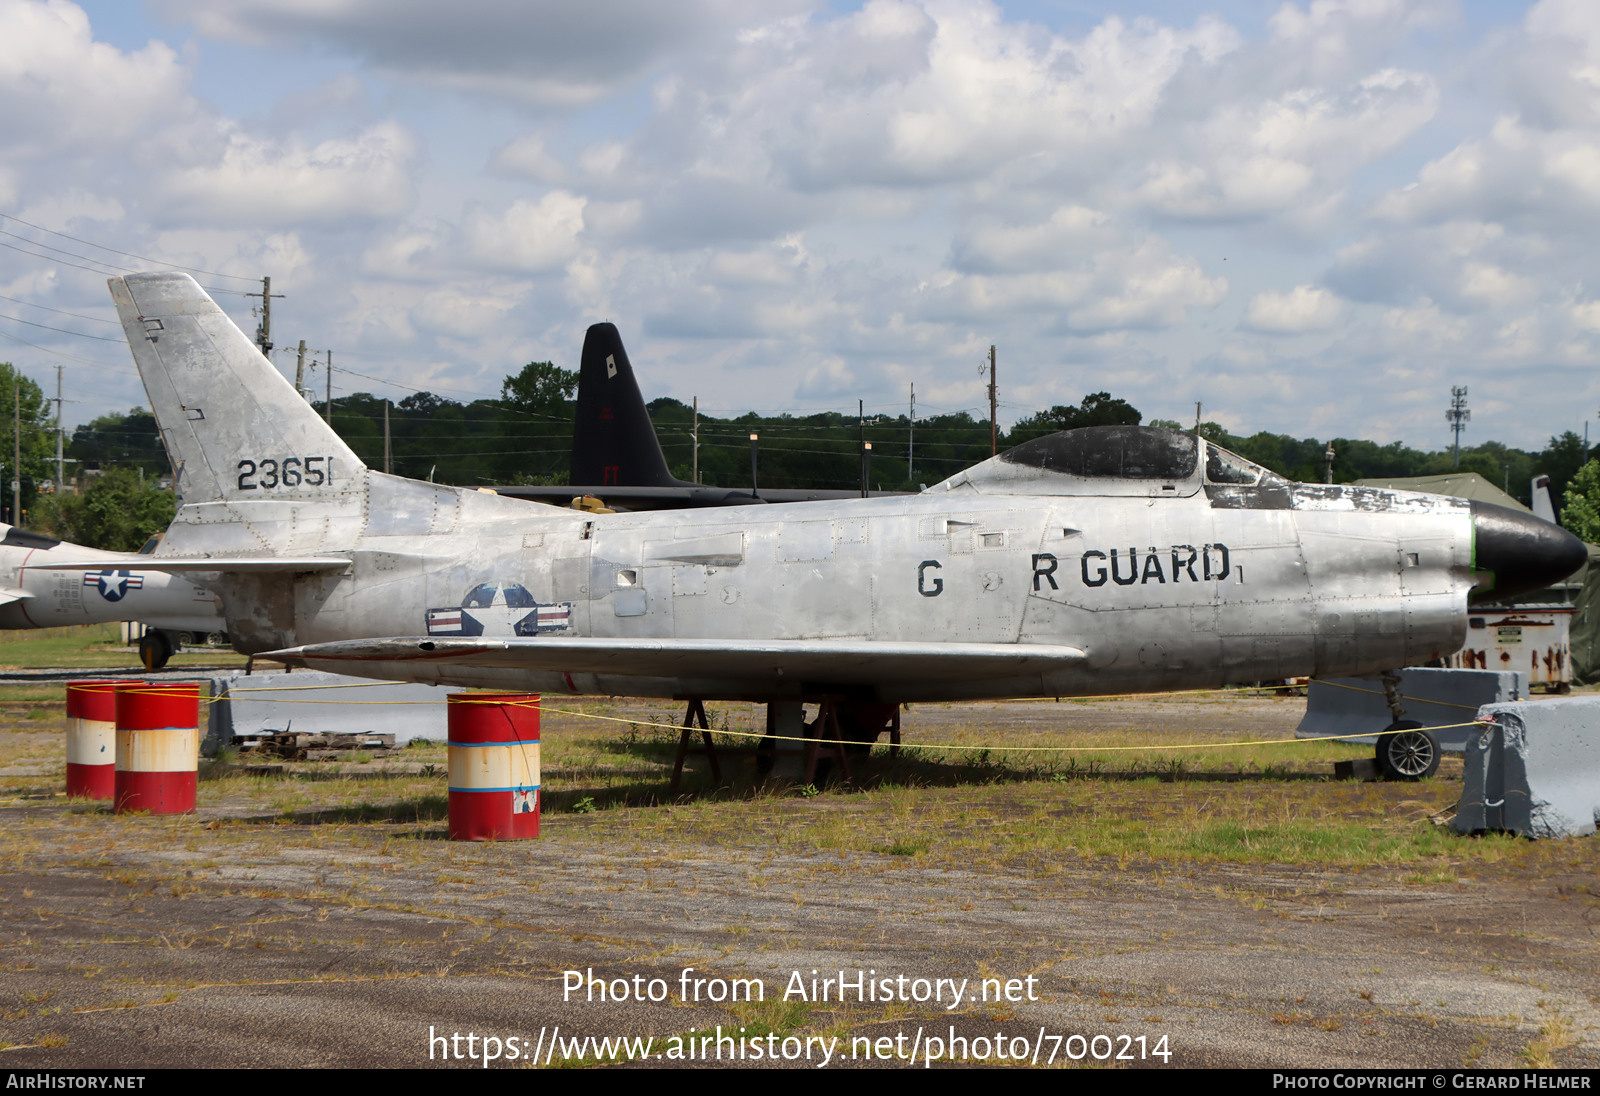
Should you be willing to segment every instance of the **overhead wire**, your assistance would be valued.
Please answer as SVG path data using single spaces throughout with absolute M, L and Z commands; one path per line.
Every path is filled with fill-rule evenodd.
M 127 271 L 112 267 L 108 269 L 100 269 L 66 261 L 39 254 L 0 240 L 0 247 L 4 247 L 32 257 L 42 259 L 46 261 L 83 270 L 103 276 L 127 273 Z M 99 262 L 90 258 L 89 262 Z M 102 263 L 101 266 L 110 266 Z
M 114 254 L 152 264 L 170 269 L 216 277 L 235 279 L 254 283 L 256 279 L 246 276 L 236 275 L 173 264 L 134 253 L 123 251 L 40 226 L 8 214 L 0 213 L 0 219 L 12 221 L 35 230 Z M 19 239 L 26 238 L 7 233 Z M 100 260 L 90 259 L 87 261 L 100 262 Z
M 22 318 L 0 313 L 0 320 L 5 320 L 43 329 L 90 339 L 121 344 L 125 343 L 125 339 L 102 336 L 98 336 L 26 320 Z
M 131 373 L 136 371 L 132 365 L 121 365 L 84 358 L 37 344 L 0 330 L 0 337 L 46 354 L 89 365 L 99 368 Z
M 0 299 L 59 314 L 120 327 L 119 321 L 59 309 L 6 295 L 0 293 Z

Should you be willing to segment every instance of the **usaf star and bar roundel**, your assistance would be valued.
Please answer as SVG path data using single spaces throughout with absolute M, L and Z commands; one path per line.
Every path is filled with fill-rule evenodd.
M 81 584 L 86 587 L 95 587 L 104 599 L 111 602 L 117 602 L 123 599 L 130 590 L 139 589 L 143 587 L 144 575 L 128 570 L 109 570 L 84 572 Z

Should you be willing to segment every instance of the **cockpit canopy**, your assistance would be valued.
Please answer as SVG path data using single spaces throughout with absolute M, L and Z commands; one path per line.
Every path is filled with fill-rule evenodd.
M 981 490 L 1013 490 L 1023 487 L 1046 494 L 1188 496 L 1208 485 L 1252 486 L 1285 482 L 1274 473 L 1194 435 L 1170 429 L 1133 426 L 1101 426 L 1056 433 L 1025 442 L 947 482 L 948 489 L 968 484 Z
M 1001 461 L 1088 478 L 1114 478 L 1182 480 L 1192 476 L 1196 463 L 1196 436 L 1164 429 L 1129 426 L 1086 427 L 1048 435 L 1021 444 L 1000 455 Z

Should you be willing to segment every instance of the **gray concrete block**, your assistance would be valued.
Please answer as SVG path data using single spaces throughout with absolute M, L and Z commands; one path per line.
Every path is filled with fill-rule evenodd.
M 1464 788 L 1452 826 L 1460 832 L 1505 831 L 1533 838 L 1584 836 L 1596 833 L 1600 812 L 1600 697 L 1585 696 L 1483 706 L 1478 718 L 1494 722 L 1477 734 L 1465 753 Z
M 1522 700 L 1528 696 L 1527 676 L 1524 672 L 1425 668 L 1406 668 L 1399 671 L 1406 719 L 1415 720 L 1427 727 L 1447 727 L 1437 733 L 1442 750 L 1461 753 L 1479 732 L 1470 724 L 1481 705 Z M 1340 738 L 1375 745 L 1375 734 L 1392 723 L 1380 678 L 1375 677 L 1312 679 L 1308 688 L 1307 710 L 1295 733 L 1300 738 Z
M 230 745 L 235 735 L 287 731 L 340 734 L 365 733 L 394 734 L 397 747 L 419 737 L 443 742 L 447 737 L 446 695 L 461 690 L 455 687 L 379 682 L 369 679 L 305 670 L 277 673 L 235 674 L 210 680 L 213 698 L 204 752 Z

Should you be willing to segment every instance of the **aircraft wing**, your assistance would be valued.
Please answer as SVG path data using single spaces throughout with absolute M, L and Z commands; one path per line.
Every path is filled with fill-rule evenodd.
M 9 604 L 16 601 L 32 598 L 34 595 L 23 589 L 15 588 L 0 587 L 0 605 Z
M 400 678 L 427 665 L 666 678 L 712 677 L 871 684 L 936 675 L 945 679 L 974 679 L 1039 674 L 1078 666 L 1085 657 L 1080 649 L 1062 645 L 985 643 L 890 642 L 863 640 L 759 640 L 568 638 L 537 637 L 494 640 L 414 637 L 333 642 L 271 652 L 261 657 L 350 672 L 355 663 L 390 669 Z
M 353 561 L 340 557 L 163 557 L 141 555 L 131 555 L 122 559 L 105 559 L 84 561 L 52 560 L 26 564 L 28 569 L 39 570 L 95 571 L 111 569 L 124 569 L 170 573 L 201 572 L 287 572 L 298 573 L 347 569 Z
M 494 493 L 509 497 L 566 507 L 574 497 L 589 496 L 601 499 L 608 507 L 630 511 L 754 505 L 816 501 L 833 501 L 860 498 L 859 490 L 761 488 L 754 496 L 749 488 L 726 488 L 685 484 L 677 486 L 583 486 L 506 485 L 493 488 Z M 870 491 L 869 497 L 886 497 L 904 494 L 899 492 Z

